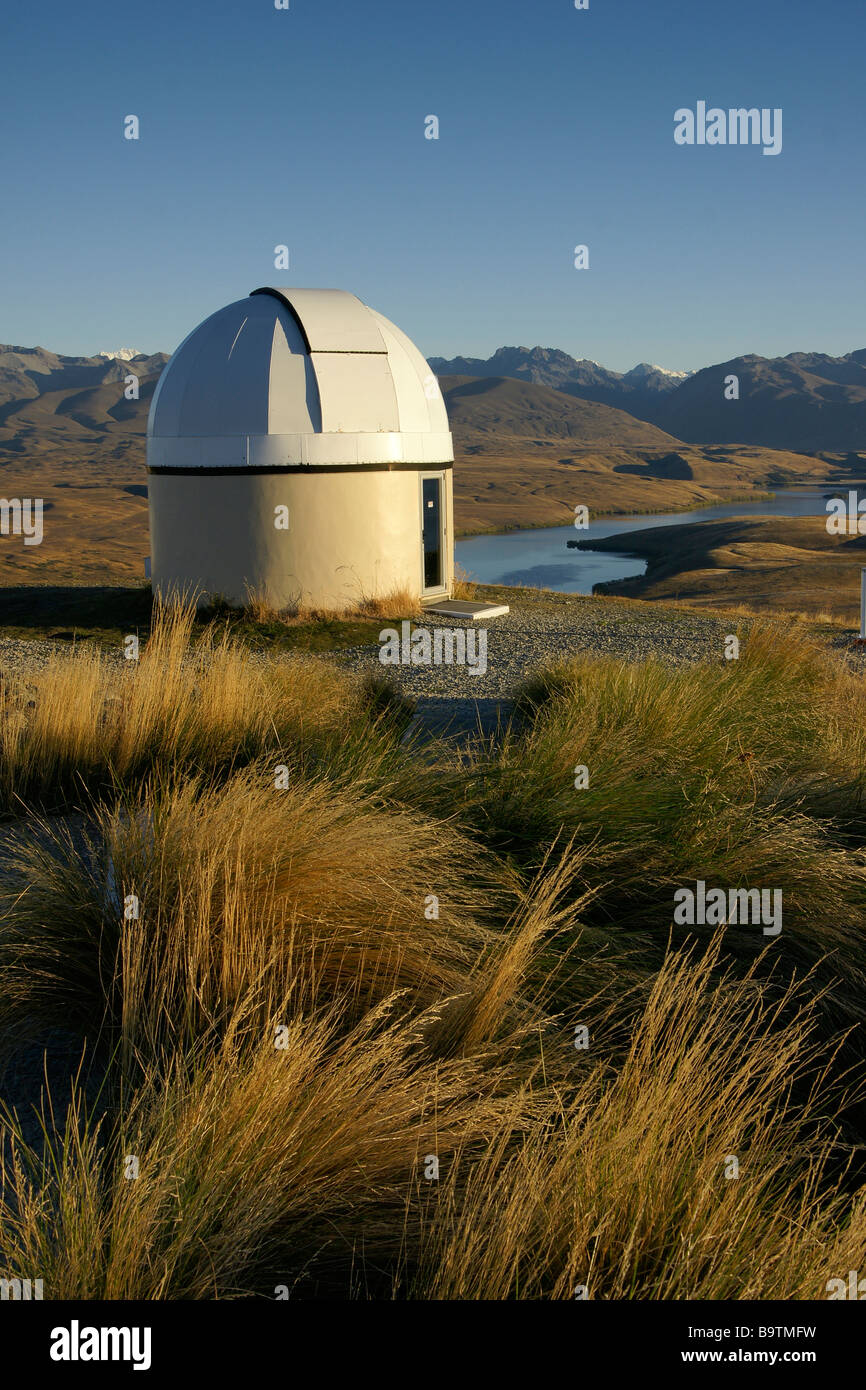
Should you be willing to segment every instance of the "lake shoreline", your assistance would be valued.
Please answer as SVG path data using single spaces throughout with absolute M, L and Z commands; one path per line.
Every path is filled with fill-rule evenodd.
M 781 495 L 811 489 L 866 486 L 866 478 L 851 479 L 847 478 L 818 479 L 786 486 L 779 486 L 772 490 L 760 489 L 734 493 L 693 505 L 672 505 L 654 508 L 608 509 L 591 509 L 591 516 L 608 520 L 626 516 L 638 516 L 677 515 L 703 511 L 714 507 L 743 502 L 751 502 L 771 500 Z M 518 531 L 537 531 L 561 529 L 569 523 L 564 522 L 559 526 L 542 523 L 536 524 L 530 523 L 485 527 L 481 529 L 455 529 L 455 541 L 483 536 L 508 535 Z
M 652 603 L 685 601 L 691 605 L 734 607 L 741 604 L 752 610 L 818 613 L 856 627 L 859 614 L 860 576 L 866 560 L 866 536 L 835 535 L 827 530 L 826 515 L 754 515 L 718 518 L 674 527 L 644 528 L 619 535 L 578 543 L 581 549 L 643 564 L 643 572 L 598 580 L 592 585 L 591 596 L 629 598 Z
M 696 550 L 695 536 L 714 523 L 724 522 L 727 527 L 738 517 L 744 526 L 761 518 L 773 523 L 775 543 L 800 549 L 795 538 L 802 519 L 820 520 L 822 533 L 826 499 L 846 488 L 863 488 L 862 479 L 824 477 L 788 487 L 748 491 L 715 503 L 651 512 L 591 512 L 592 526 L 575 530 L 572 521 L 552 527 L 520 527 L 464 535 L 457 543 L 456 560 L 468 579 L 484 584 L 545 588 L 571 594 L 598 595 L 609 593 L 639 595 L 647 576 L 647 551 L 654 550 L 653 534 L 663 532 L 668 557 L 676 569 L 681 542 L 673 532 L 682 532 L 682 550 Z M 728 563 L 739 569 L 736 556 L 730 556 Z

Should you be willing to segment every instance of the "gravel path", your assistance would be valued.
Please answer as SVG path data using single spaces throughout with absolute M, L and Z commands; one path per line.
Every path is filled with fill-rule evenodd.
M 25 676 L 29 673 L 43 669 L 60 655 L 69 654 L 73 649 L 73 643 L 59 640 L 38 638 L 28 639 L 0 637 L 0 675 L 6 673 Z M 109 663 L 120 665 L 126 663 L 121 648 L 113 649 L 102 648 L 102 655 Z
M 723 656 L 724 636 L 731 630 L 730 620 L 710 615 L 637 610 L 599 602 L 522 605 L 517 601 L 507 615 L 480 621 L 474 627 L 487 630 L 486 671 L 456 664 L 404 665 L 381 664 L 379 643 L 352 648 L 338 654 L 339 659 L 356 671 L 387 676 L 407 696 L 418 703 L 413 728 L 420 725 L 428 734 L 466 737 L 478 732 L 488 735 L 508 719 L 514 694 L 533 668 L 574 655 L 589 654 L 636 660 L 654 655 L 674 666 Z M 418 625 L 430 629 L 455 627 L 456 619 L 429 614 Z M 382 630 L 391 624 L 383 619 Z

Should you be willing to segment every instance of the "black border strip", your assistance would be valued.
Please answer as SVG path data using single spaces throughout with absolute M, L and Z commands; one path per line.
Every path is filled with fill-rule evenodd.
M 347 475 L 363 472 L 413 471 L 434 473 L 453 469 L 453 461 L 447 462 L 425 463 L 390 462 L 376 463 L 317 465 L 277 465 L 210 467 L 195 467 L 147 466 L 147 473 L 158 475 L 206 476 L 240 476 L 254 474 L 317 474 L 334 473 Z

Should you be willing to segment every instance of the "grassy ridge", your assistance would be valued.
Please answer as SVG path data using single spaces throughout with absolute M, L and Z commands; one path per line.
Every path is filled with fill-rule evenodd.
M 647 560 L 646 574 L 600 585 L 600 593 L 663 601 L 679 598 L 694 606 L 710 607 L 745 605 L 764 614 L 817 613 L 826 621 L 856 630 L 859 613 L 860 570 L 866 556 L 866 537 L 829 534 L 824 516 L 777 517 L 753 516 L 700 521 L 677 527 L 675 537 L 670 526 L 630 533 L 626 541 L 628 552 Z M 592 543 L 591 549 L 612 550 L 621 549 L 609 537 Z M 832 488 L 833 495 L 845 498 L 847 488 Z

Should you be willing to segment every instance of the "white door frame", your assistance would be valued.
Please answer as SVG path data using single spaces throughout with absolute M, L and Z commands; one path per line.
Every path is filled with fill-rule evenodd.
M 439 596 L 448 592 L 446 558 L 447 514 L 446 475 L 445 470 L 432 469 L 419 473 L 419 512 L 420 522 L 419 537 L 421 588 L 421 598 Z M 439 585 L 429 588 L 424 585 L 424 520 L 423 487 L 424 479 L 439 479 L 440 545 L 440 572 L 443 580 Z

